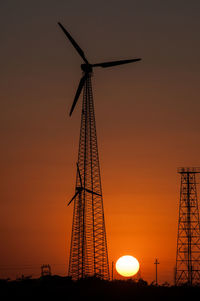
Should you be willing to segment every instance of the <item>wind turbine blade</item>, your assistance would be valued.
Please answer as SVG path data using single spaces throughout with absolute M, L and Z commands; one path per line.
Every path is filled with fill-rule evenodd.
M 67 206 L 69 206 L 74 199 L 75 199 L 79 192 L 78 190 L 70 201 Z
M 92 67 L 102 67 L 104 68 L 116 66 L 124 64 L 132 63 L 133 62 L 139 61 L 142 59 L 140 58 L 134 58 L 136 59 L 124 60 L 116 61 L 108 62 L 93 64 Z
M 78 89 L 77 89 L 75 97 L 71 108 L 70 113 L 69 115 L 71 116 L 75 107 L 81 92 L 85 82 L 86 78 L 85 74 L 81 79 L 79 83 Z
M 78 162 L 77 165 L 77 169 L 80 181 L 80 184 L 82 188 L 82 180 L 79 167 Z
M 84 190 L 92 194 L 99 195 L 97 196 L 102 196 L 102 195 L 90 190 L 85 188 L 85 190 L 83 187 Z
M 89 63 L 86 58 L 83 51 L 75 41 L 69 33 L 59 21 L 58 24 L 63 31 L 74 47 L 79 54 L 82 58 L 86 64 L 90 64 Z

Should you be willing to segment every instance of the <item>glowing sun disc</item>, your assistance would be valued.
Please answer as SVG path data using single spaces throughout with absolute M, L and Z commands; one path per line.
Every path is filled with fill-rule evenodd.
M 116 263 L 116 269 L 118 273 L 122 276 L 126 277 L 130 277 L 136 274 L 139 270 L 139 263 L 137 259 L 132 256 L 128 255 L 126 255 L 119 258 Z

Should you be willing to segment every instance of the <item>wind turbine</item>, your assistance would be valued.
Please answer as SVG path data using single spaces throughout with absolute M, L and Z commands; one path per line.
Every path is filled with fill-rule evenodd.
M 95 192 L 88 189 L 84 187 L 83 188 L 82 180 L 78 164 L 77 162 L 77 170 L 80 182 L 80 186 L 76 186 L 76 192 L 75 194 L 69 202 L 68 205 L 69 206 L 74 199 L 79 195 L 80 198 L 83 190 L 84 191 L 85 191 L 91 194 L 95 195 L 102 196 L 101 194 Z
M 94 68 L 98 67 L 107 68 L 139 61 L 142 59 L 137 58 L 92 64 L 90 64 L 83 51 L 62 24 L 59 21 L 58 24 L 77 52 L 83 60 L 81 67 L 83 75 L 79 83 L 69 115 L 71 116 L 81 93 L 83 90 L 83 96 L 79 145 L 75 192 L 73 197 L 68 204 L 69 206 L 74 200 L 74 205 L 71 240 L 69 264 L 68 274 L 74 281 L 89 276 L 98 276 L 104 279 L 109 279 L 109 267 L 107 245 L 105 224 L 101 182 L 100 168 L 97 141 L 95 115 L 92 90 L 91 75 Z

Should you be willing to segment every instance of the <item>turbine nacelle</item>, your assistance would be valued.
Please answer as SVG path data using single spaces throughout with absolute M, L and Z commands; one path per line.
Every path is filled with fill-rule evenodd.
M 81 68 L 83 72 L 87 74 L 92 72 L 92 65 L 90 64 L 81 64 Z

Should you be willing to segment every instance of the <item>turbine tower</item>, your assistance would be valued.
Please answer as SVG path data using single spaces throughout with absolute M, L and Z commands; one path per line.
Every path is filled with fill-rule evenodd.
M 177 244 L 176 263 L 175 278 L 175 284 L 178 285 L 183 285 L 183 284 L 191 286 L 200 284 L 200 230 L 199 215 L 197 194 L 196 181 L 196 174 L 200 173 L 200 168 L 189 167 L 191 168 L 179 168 L 177 172 L 181 174 L 181 186 L 180 193 L 179 214 L 178 231 Z
M 81 66 L 83 74 L 78 86 L 72 106 L 69 115 L 71 116 L 73 112 L 80 95 L 83 89 L 83 96 L 80 133 L 76 180 L 75 194 L 68 204 L 69 206 L 74 200 L 74 204 L 71 241 L 68 275 L 74 280 L 91 276 L 97 276 L 103 279 L 109 279 L 109 269 L 106 234 L 104 215 L 102 192 L 99 159 L 97 141 L 95 118 L 93 99 L 91 79 L 92 72 L 94 67 L 100 67 L 105 68 L 138 61 L 140 60 L 139 58 L 94 64 L 90 64 L 82 50 L 62 24 L 58 24 L 69 40 L 84 62 Z

